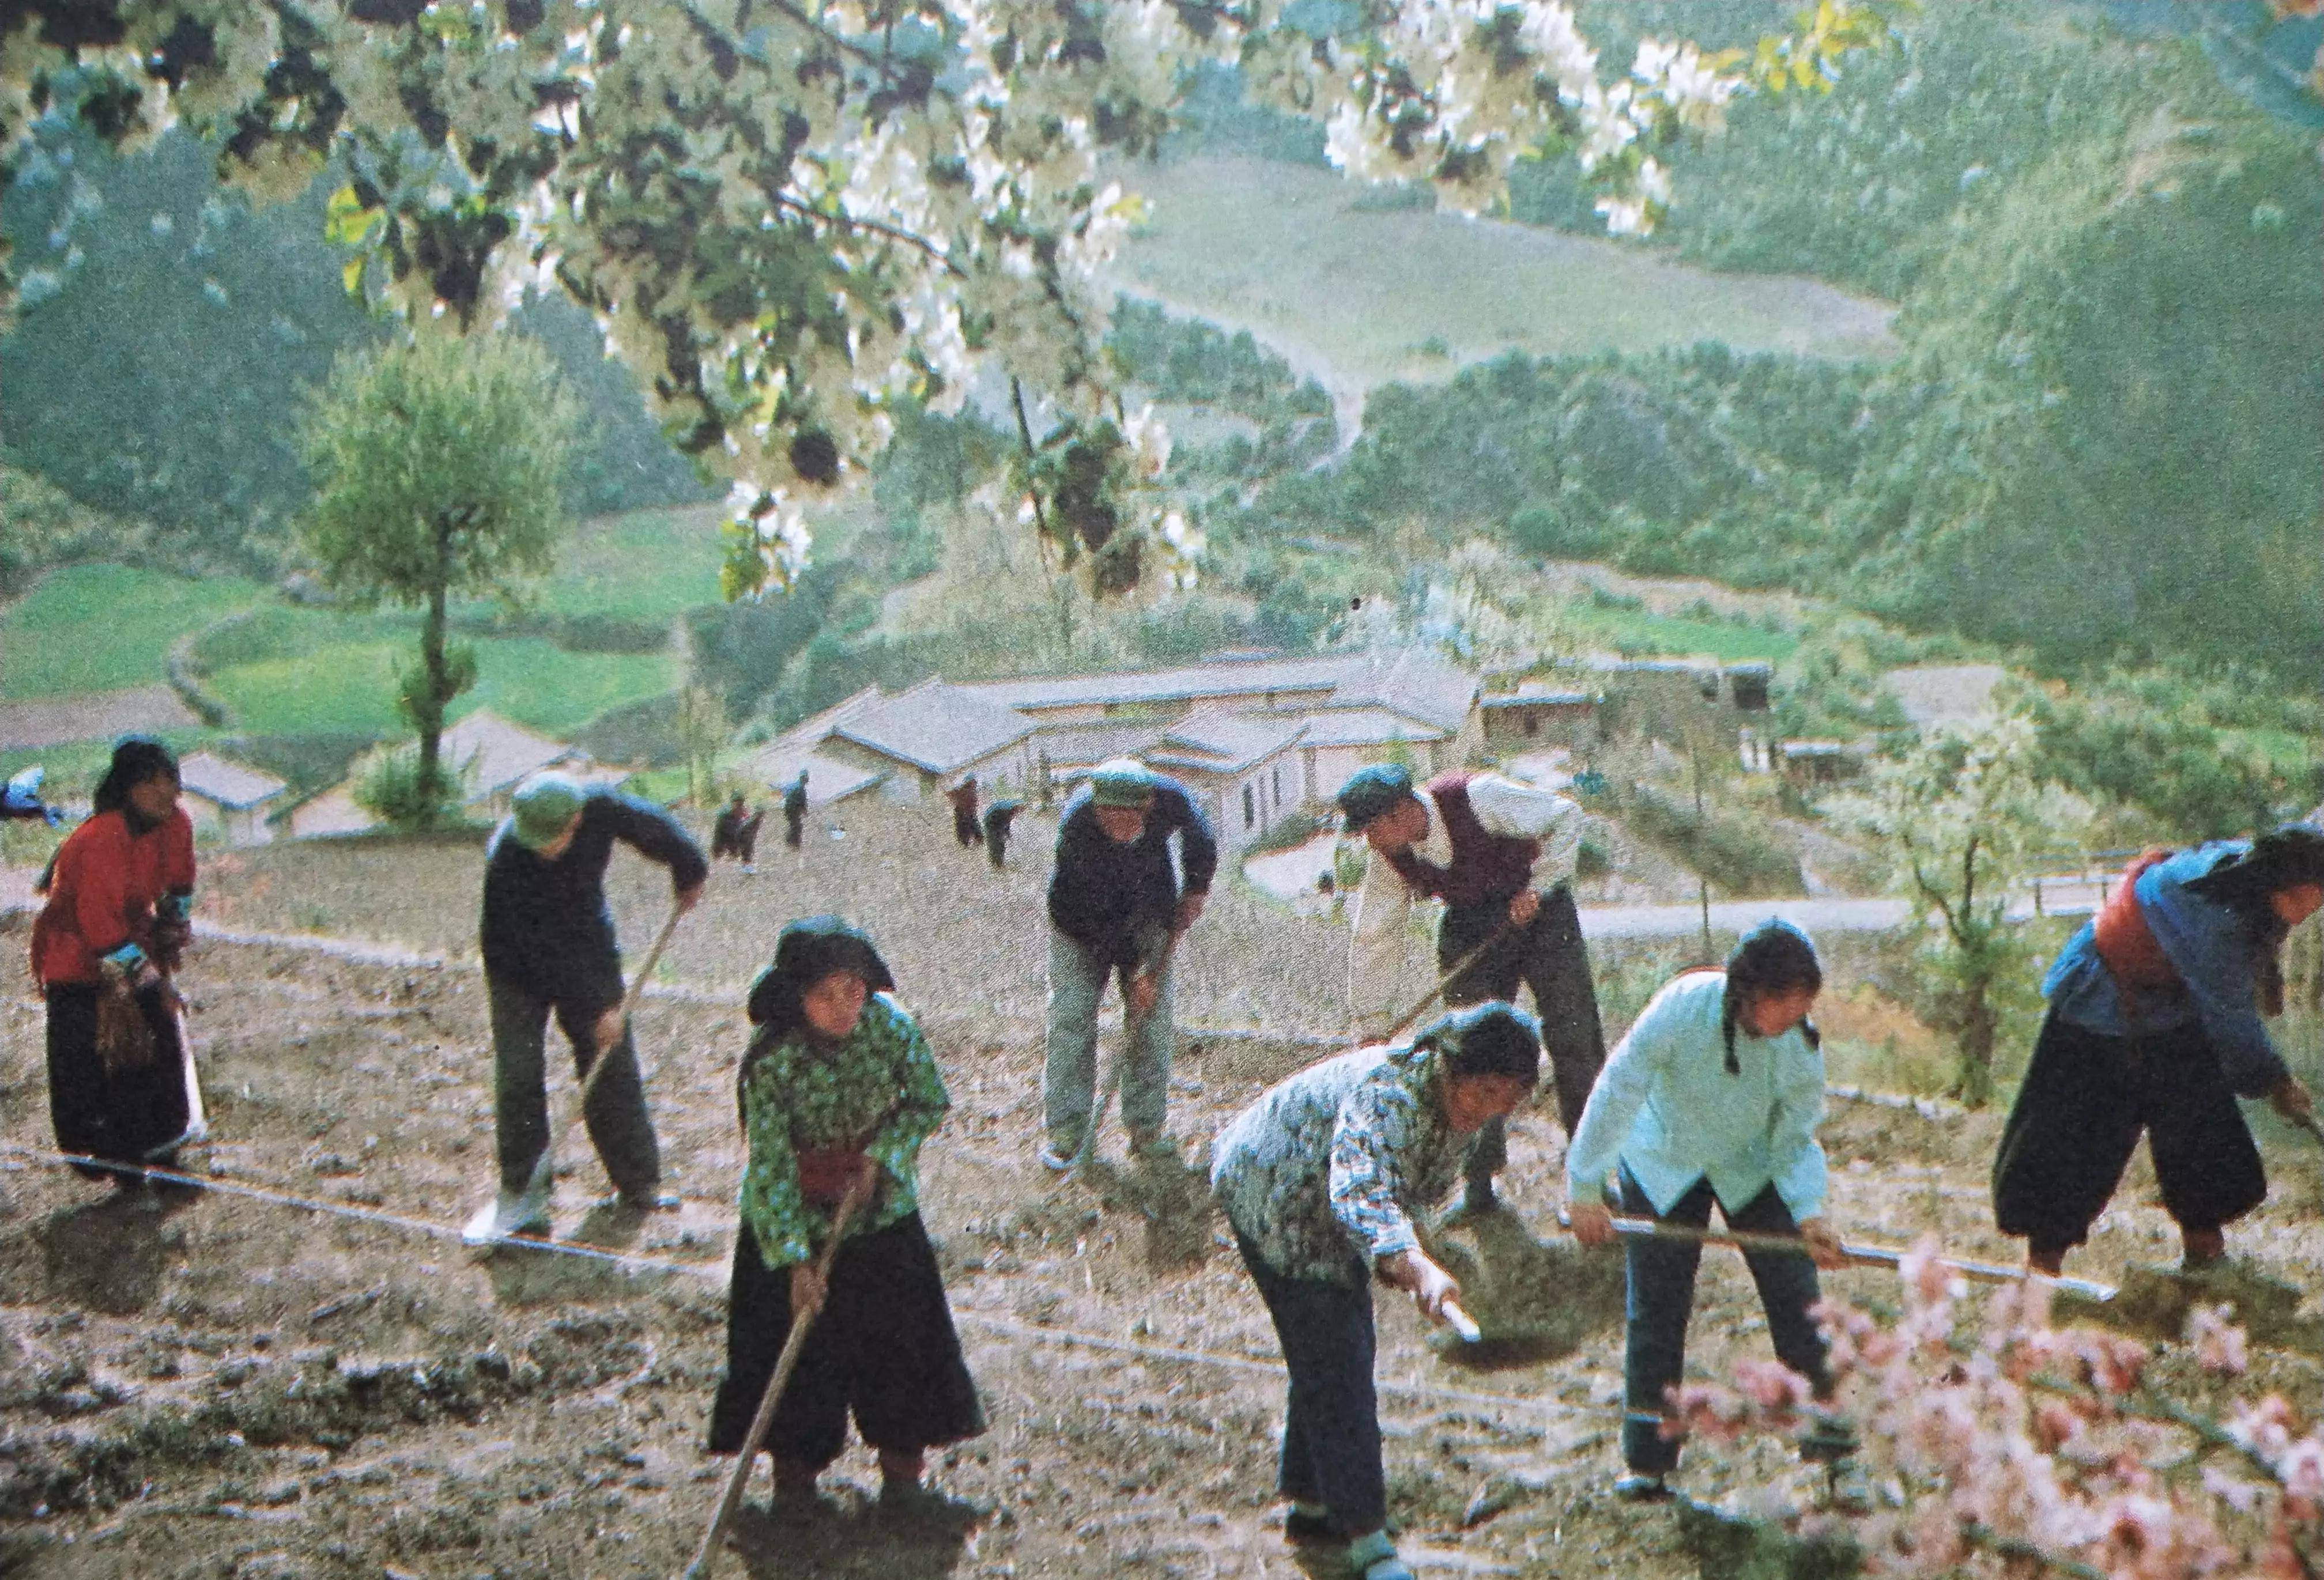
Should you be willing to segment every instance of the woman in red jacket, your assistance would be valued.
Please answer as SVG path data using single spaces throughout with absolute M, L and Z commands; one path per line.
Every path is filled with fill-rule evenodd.
M 32 966 L 47 1002 L 47 1052 L 52 1120 L 58 1144 L 67 1153 L 126 1163 L 167 1162 L 189 1138 L 189 1106 L 186 1061 L 170 977 L 187 942 L 195 867 L 191 824 L 180 806 L 178 763 L 165 745 L 132 736 L 120 741 L 94 797 L 94 813 L 62 842 L 45 880 L 47 903 L 32 932 Z M 134 1025 L 133 1015 L 151 1032 L 149 1051 L 135 1035 L 100 1034 L 100 1019 Z M 113 1171 L 82 1164 L 82 1172 L 95 1179 Z M 136 1176 L 113 1173 L 116 1184 L 133 1184 Z

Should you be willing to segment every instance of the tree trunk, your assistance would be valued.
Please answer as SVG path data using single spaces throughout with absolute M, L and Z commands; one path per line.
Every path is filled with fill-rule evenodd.
M 420 784 L 429 801 L 429 822 L 432 824 L 437 786 L 440 784 L 440 739 L 445 708 L 452 692 L 446 651 L 447 596 L 451 570 L 452 523 L 440 518 L 435 526 L 437 557 L 436 574 L 429 592 L 421 636 L 423 683 L 413 711 L 420 740 Z
M 1966 1107 L 1981 1109 L 1990 1099 L 1993 1089 L 1993 1059 L 1997 1033 L 1997 1017 L 1990 998 L 1991 971 L 1982 967 L 1974 969 L 1964 985 L 1960 1046 L 1961 1061 L 1959 1075 L 1960 1097 Z

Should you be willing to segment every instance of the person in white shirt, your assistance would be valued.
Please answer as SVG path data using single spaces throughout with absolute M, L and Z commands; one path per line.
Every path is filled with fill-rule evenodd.
M 1571 1136 L 1606 1056 L 1589 962 L 1571 889 L 1583 819 L 1580 807 L 1562 795 L 1487 772 L 1447 772 L 1416 787 L 1407 769 L 1375 764 L 1352 776 L 1336 796 L 1349 832 L 1362 834 L 1370 849 L 1354 913 L 1350 960 L 1350 998 L 1360 1031 L 1370 1038 L 1386 1030 L 1394 1012 L 1385 999 L 1400 974 L 1409 907 L 1416 897 L 1434 897 L 1445 905 L 1436 937 L 1439 970 L 1500 934 L 1479 960 L 1446 988 L 1446 1006 L 1514 999 L 1521 983 L 1532 991 L 1552 1069 L 1561 1122 Z M 1506 1125 L 1497 1119 L 1480 1133 L 1467 1159 L 1459 1216 L 1489 1210 L 1496 1205 L 1492 1178 L 1506 1162 Z
M 1822 1114 L 1824 1073 L 1818 1036 L 1807 1016 L 1822 980 L 1810 939 L 1792 924 L 1772 918 L 1745 934 L 1722 970 L 1687 971 L 1660 988 L 1612 1053 L 1567 1152 L 1568 1221 L 1583 1245 L 1607 1245 L 1616 1237 L 1606 1177 L 1617 1175 L 1619 1206 L 1628 1216 L 1702 1228 L 1715 1203 L 1732 1230 L 1800 1236 L 1804 1253 L 1746 1252 L 1778 1360 L 1807 1379 L 1819 1402 L 1832 1393 L 1826 1344 L 1809 1312 L 1821 1298 L 1815 1269 L 1842 1265 L 1841 1245 L 1823 1217 L 1827 1163 L 1814 1132 Z M 1700 1243 L 1639 1236 L 1625 1241 L 1628 1279 L 1623 1449 L 1628 1472 L 1615 1484 L 1618 1496 L 1643 1501 L 1666 1498 L 1680 1445 L 1663 1437 L 1665 1393 L 1681 1380 Z M 1820 1411 L 1800 1443 L 1802 1457 L 1845 1463 L 1855 1449 L 1854 1432 L 1841 1417 Z

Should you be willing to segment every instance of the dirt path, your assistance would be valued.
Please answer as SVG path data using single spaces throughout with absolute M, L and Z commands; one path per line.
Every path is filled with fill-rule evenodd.
M 168 686 L 158 684 L 49 700 L 0 703 L 0 749 L 41 748 L 85 740 L 104 739 L 135 731 L 156 731 L 197 727 L 201 723 Z

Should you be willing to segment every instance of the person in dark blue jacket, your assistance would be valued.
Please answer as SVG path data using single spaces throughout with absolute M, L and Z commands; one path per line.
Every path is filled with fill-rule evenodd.
M 1199 917 L 1216 869 L 1219 851 L 1210 826 L 1184 786 L 1130 758 L 1102 763 L 1067 802 L 1061 816 L 1047 901 L 1051 929 L 1047 1043 L 1044 1090 L 1047 1136 L 1041 1161 L 1051 1169 L 1065 1170 L 1079 1151 L 1094 1104 L 1098 1008 L 1109 977 L 1119 976 L 1126 1014 L 1120 1082 L 1121 1112 L 1134 1156 L 1160 1155 L 1175 1034 L 1172 1018 L 1173 958 L 1176 941 Z M 1177 837 L 1183 883 L 1173 867 L 1168 841 Z
M 2150 851 L 2135 862 L 2096 915 L 2063 948 L 2043 986 L 2050 1006 L 2000 1144 L 1992 1179 L 1997 1227 L 2028 1241 L 2028 1266 L 2054 1276 L 2111 1198 L 2143 1129 L 2165 1207 L 2181 1230 L 2184 1265 L 2197 1269 L 2224 1255 L 2224 1226 L 2264 1199 L 2267 1180 L 2236 1097 L 2264 1098 L 2295 1122 L 2310 1116 L 2311 1096 L 2273 1050 L 2261 1016 L 2281 1010 L 2280 949 L 2287 932 L 2324 905 L 2324 830 L 2294 822 L 2252 840 L 2219 841 L 2174 853 Z
M 670 869 L 677 906 L 689 910 L 699 898 L 708 868 L 701 850 L 681 826 L 663 810 L 625 795 L 588 790 L 565 773 L 536 773 L 515 791 L 512 812 L 487 845 L 480 933 L 494 1046 L 499 1192 L 495 1203 L 469 1224 L 469 1243 L 486 1244 L 547 1225 L 550 1178 L 544 1064 L 546 1023 L 552 1011 L 573 1050 L 576 1072 L 584 1077 L 600 1056 L 614 1060 L 590 1093 L 586 1125 L 624 1207 L 642 1210 L 670 1203 L 659 1193 L 659 1156 L 628 1029 L 621 1024 L 622 964 L 603 879 L 616 840 Z

